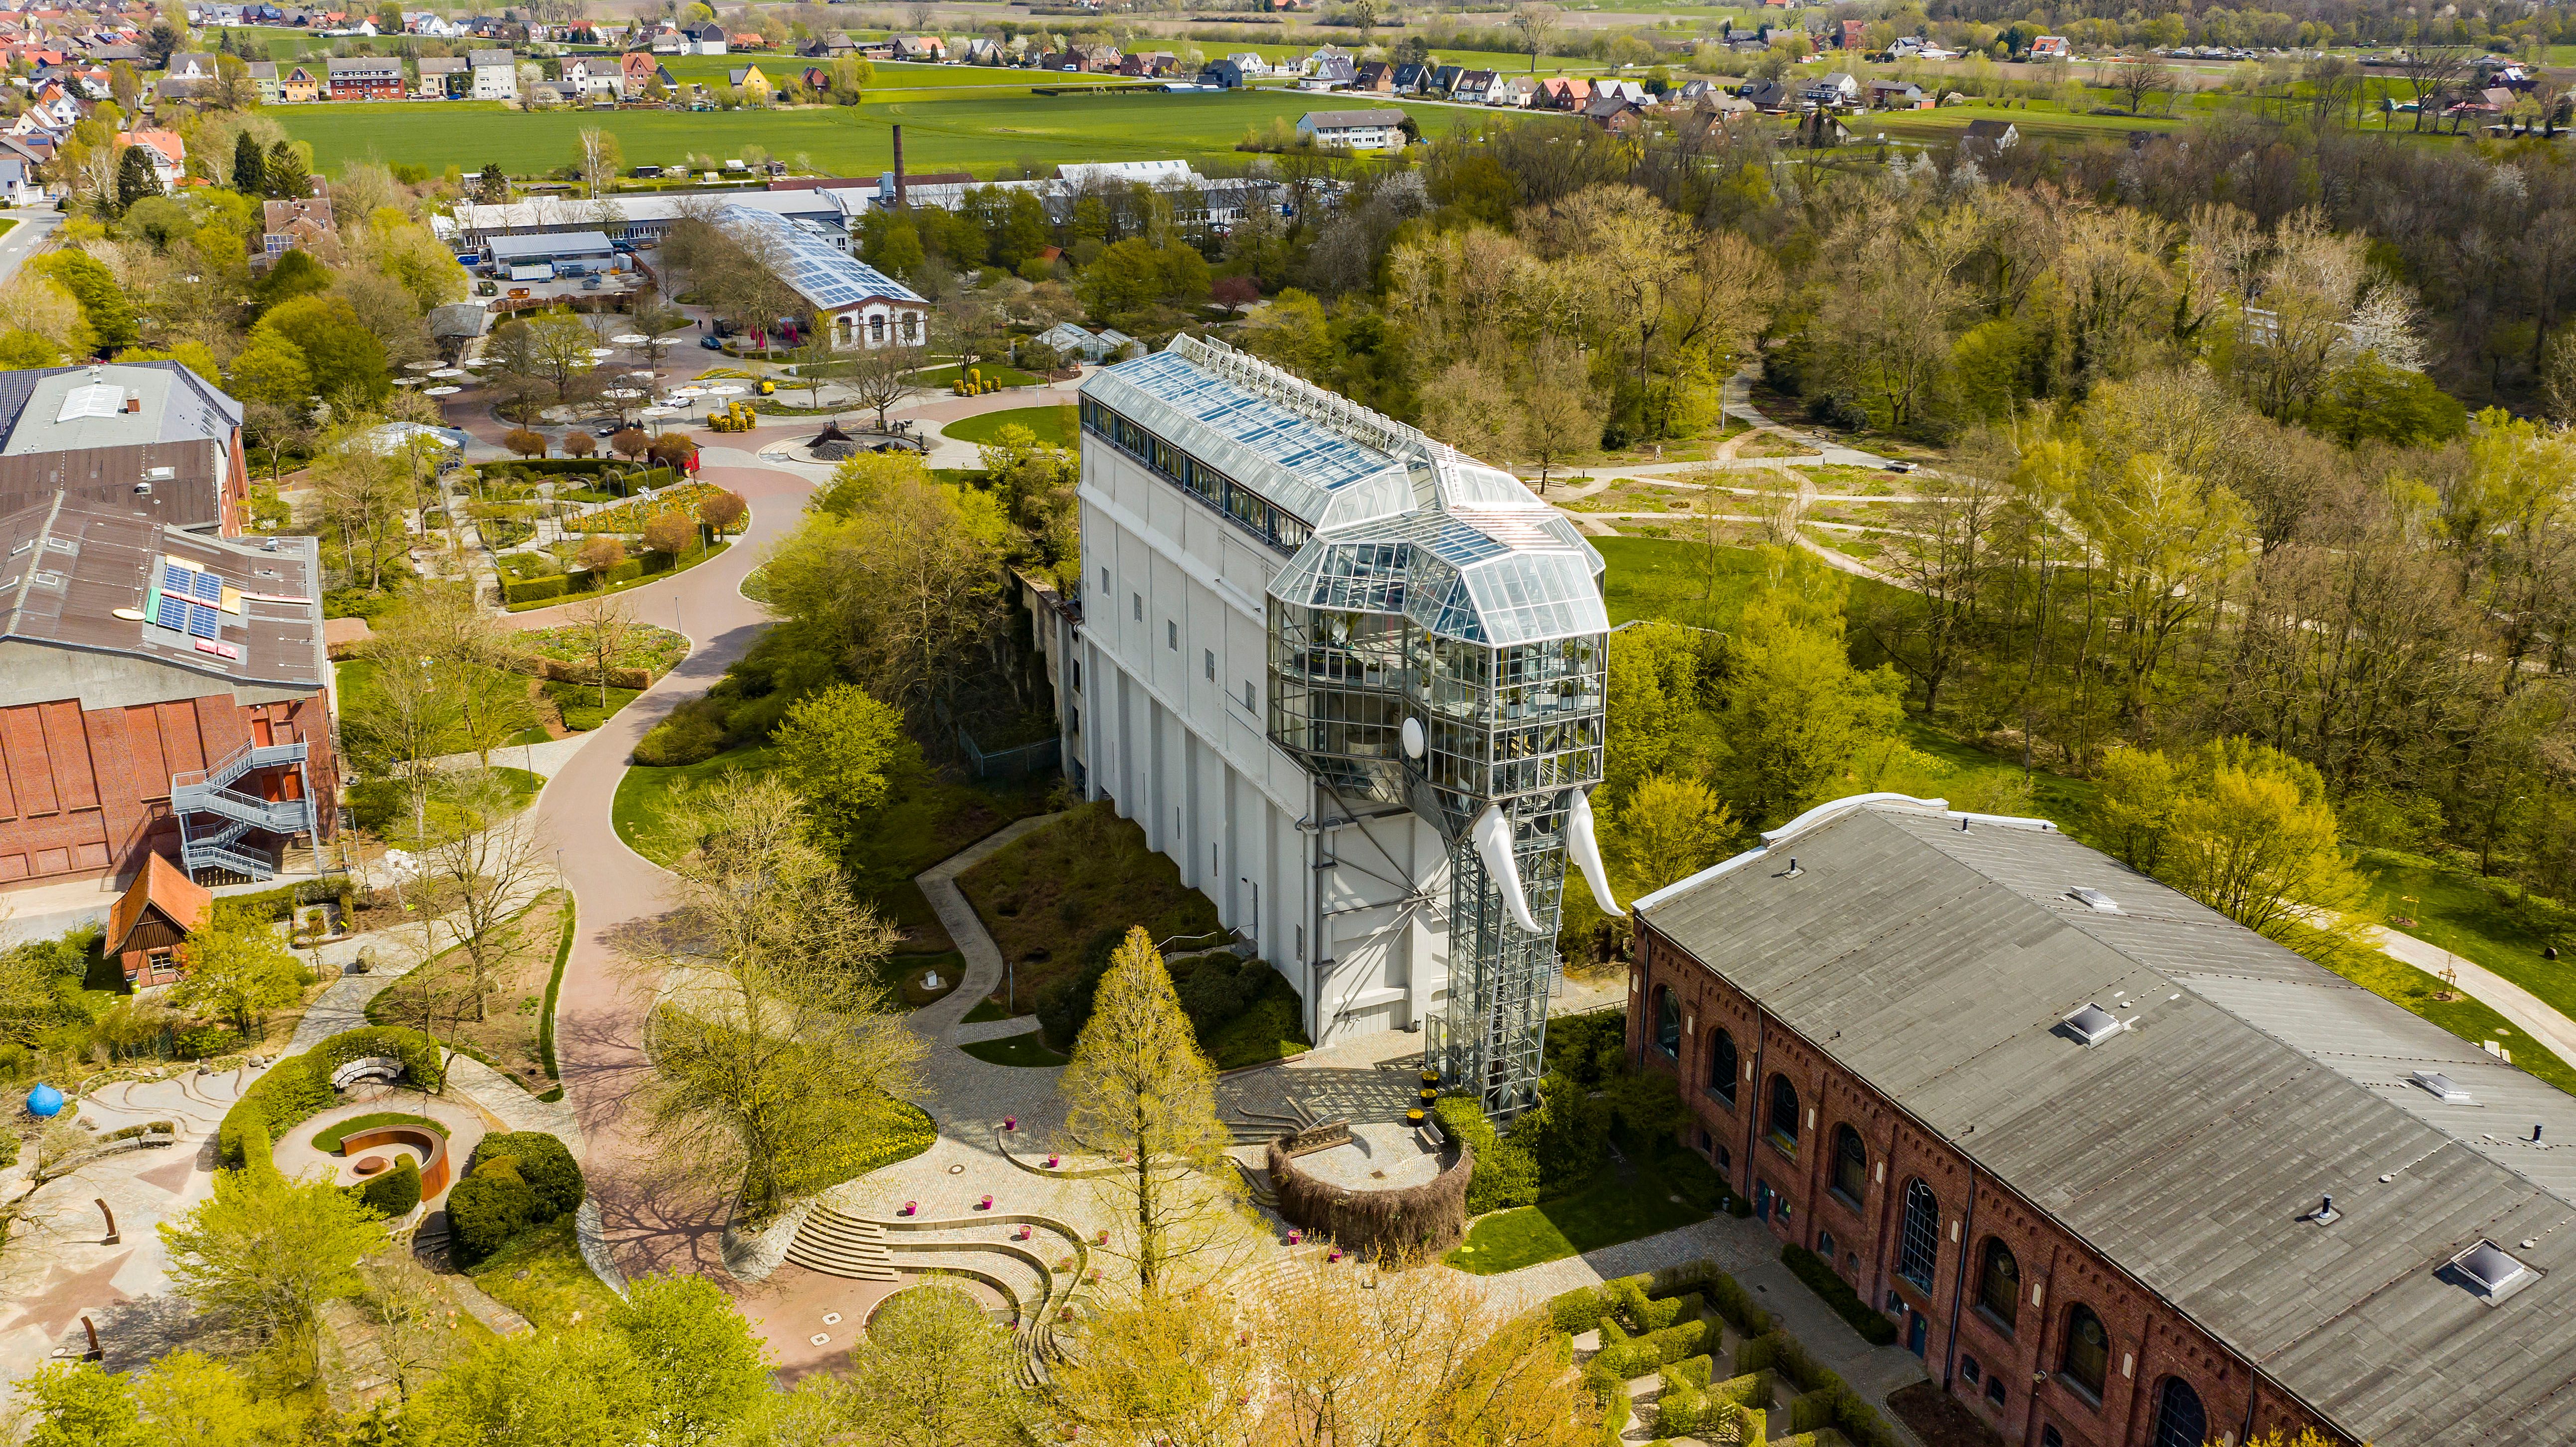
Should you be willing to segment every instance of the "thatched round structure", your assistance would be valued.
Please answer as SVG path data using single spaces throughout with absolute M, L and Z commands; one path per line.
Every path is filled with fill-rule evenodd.
M 1444 1146 L 1439 1173 L 1430 1181 L 1388 1190 L 1358 1190 L 1317 1179 L 1298 1168 L 1284 1138 L 1268 1145 L 1266 1165 L 1284 1218 L 1301 1228 L 1321 1233 L 1349 1252 L 1366 1256 L 1403 1257 L 1444 1253 L 1462 1238 L 1466 1220 L 1465 1202 L 1475 1157 L 1463 1144 L 1441 1131 Z

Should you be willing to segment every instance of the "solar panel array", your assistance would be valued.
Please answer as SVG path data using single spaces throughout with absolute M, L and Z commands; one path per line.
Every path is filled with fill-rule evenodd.
M 164 565 L 158 604 L 153 619 L 159 626 L 206 640 L 216 640 L 219 631 L 222 582 L 216 574 Z
M 717 219 L 728 226 L 754 231 L 772 247 L 767 259 L 780 277 L 817 309 L 832 310 L 875 298 L 922 303 L 924 298 L 883 272 L 839 250 L 827 236 L 774 214 L 734 204 L 719 208 Z

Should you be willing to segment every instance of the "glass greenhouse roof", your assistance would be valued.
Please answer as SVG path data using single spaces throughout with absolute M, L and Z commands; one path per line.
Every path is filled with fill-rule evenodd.
M 718 208 L 715 219 L 730 229 L 751 232 L 768 245 L 768 260 L 784 281 L 814 307 L 828 311 L 876 298 L 921 303 L 924 299 L 894 278 L 839 249 L 824 233 L 768 211 L 730 204 Z

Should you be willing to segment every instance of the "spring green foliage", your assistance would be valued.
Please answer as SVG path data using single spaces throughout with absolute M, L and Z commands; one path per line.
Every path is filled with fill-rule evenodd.
M 1726 684 L 1717 717 L 1725 752 L 1719 767 L 1730 797 L 1749 820 L 1772 825 L 1833 794 L 1846 766 L 1871 742 L 1896 732 L 1902 721 L 1902 681 L 1891 667 L 1864 672 L 1851 665 L 1844 638 L 1844 608 L 1848 587 L 1842 575 L 1787 551 L 1765 550 L 1772 567 L 1770 585 L 1747 604 L 1726 644 Z
M 420 1203 L 422 1185 L 417 1162 L 406 1155 L 394 1166 L 366 1182 L 359 1193 L 362 1203 L 385 1217 L 398 1220 Z
M 900 714 L 856 685 L 838 684 L 818 691 L 790 705 L 774 736 L 791 782 L 806 802 L 823 847 L 837 856 L 886 797 L 888 764 L 898 750 L 911 746 L 903 734 Z
M 1532 1204 L 1538 1196 L 1536 1167 L 1525 1148 L 1501 1139 L 1473 1097 L 1450 1095 L 1439 1098 L 1433 1108 L 1444 1129 L 1473 1153 L 1475 1159 L 1465 1207 L 1471 1216 Z
M 2366 885 L 2340 850 L 2340 830 L 2321 777 L 2313 765 L 2240 737 L 2216 740 L 2176 760 L 2156 751 L 2116 748 L 2105 755 L 2097 825 L 2123 859 L 2236 921 L 2278 941 L 2304 944 L 2321 931 L 2329 941 L 2348 933 L 2340 920 L 2364 904 Z
M 356 1291 L 360 1282 L 353 1263 L 383 1242 L 380 1217 L 328 1181 L 290 1182 L 271 1170 L 219 1171 L 210 1197 L 159 1228 L 175 1289 L 199 1308 L 257 1343 L 300 1357 L 309 1353 L 317 1314 L 324 1301 Z
M 609 1325 L 624 1341 L 642 1375 L 650 1408 L 652 1440 L 663 1447 L 693 1447 L 718 1440 L 749 1413 L 767 1392 L 769 1363 L 766 1349 L 718 1287 L 701 1276 L 649 1275 L 631 1282 L 626 1299 L 609 1313 Z

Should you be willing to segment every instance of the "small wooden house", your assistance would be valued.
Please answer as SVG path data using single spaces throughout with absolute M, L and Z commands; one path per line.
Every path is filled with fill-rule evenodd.
M 106 952 L 118 960 L 130 988 L 140 989 L 173 983 L 179 978 L 183 942 L 204 923 L 212 901 L 211 892 L 188 879 L 168 858 L 156 852 L 147 855 L 145 865 L 111 910 L 105 944 Z

